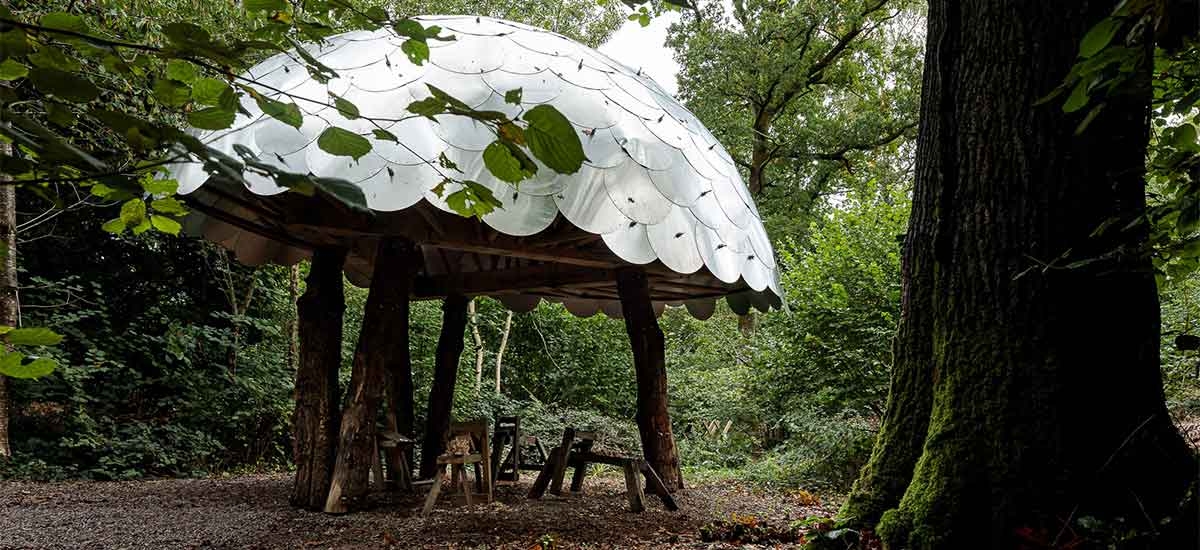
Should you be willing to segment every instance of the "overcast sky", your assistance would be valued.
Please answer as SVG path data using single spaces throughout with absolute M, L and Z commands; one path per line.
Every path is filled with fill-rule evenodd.
M 673 57 L 672 51 L 664 45 L 668 27 L 681 16 L 676 12 L 667 12 L 653 18 L 649 27 L 643 27 L 635 21 L 628 21 L 606 42 L 599 47 L 600 51 L 635 69 L 641 69 L 655 80 L 659 85 L 672 94 L 676 94 L 678 89 L 676 78 L 679 67 Z

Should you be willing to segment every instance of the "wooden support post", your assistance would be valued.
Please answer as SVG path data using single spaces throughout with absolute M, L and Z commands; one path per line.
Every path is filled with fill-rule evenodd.
M 467 298 L 460 295 L 450 295 L 443 303 L 443 321 L 436 351 L 434 380 L 430 391 L 427 424 L 422 449 L 420 477 L 425 478 L 433 476 L 436 466 L 436 458 L 442 453 L 443 438 L 450 425 L 451 411 L 459 361 L 464 347 L 463 339 L 467 318 Z
M 668 401 L 664 336 L 653 310 L 647 276 L 640 268 L 627 268 L 617 271 L 617 283 L 623 315 L 632 348 L 637 382 L 637 412 L 636 417 L 645 459 L 660 476 L 668 488 L 673 491 L 684 487 L 667 405 Z
M 572 452 L 571 452 L 575 436 L 575 429 L 569 427 L 564 430 L 564 435 L 557 452 L 558 456 L 552 474 L 550 489 L 551 494 L 561 495 L 566 469 L 569 464 Z
M 623 465 L 623 469 L 626 485 L 627 498 L 631 512 L 639 513 L 644 510 L 644 496 L 641 483 L 641 477 L 634 460 L 628 460 Z
M 570 488 L 570 492 L 574 494 L 581 493 L 583 484 L 588 468 L 588 463 L 582 459 L 576 461 L 573 465 L 575 469 L 573 474 Z
M 346 252 L 340 249 L 316 249 L 313 255 L 304 293 L 298 301 L 299 358 L 295 384 L 295 408 L 293 418 L 293 455 L 296 473 L 290 501 L 295 506 L 315 510 L 322 509 L 326 501 L 334 465 L 339 425 L 339 402 L 338 371 L 341 361 L 342 322 L 344 307 L 342 268 Z
M 392 329 L 392 338 L 396 339 L 394 353 L 387 363 L 385 393 L 387 401 L 386 425 L 389 430 L 400 434 L 407 438 L 415 438 L 414 425 L 414 388 L 412 374 L 409 322 L 410 306 L 408 298 L 411 294 L 413 281 L 423 261 L 419 248 L 407 240 L 397 243 L 397 253 L 403 256 L 403 271 L 393 283 L 404 299 L 398 302 Z M 411 452 L 406 452 L 398 445 L 387 449 L 389 483 L 394 486 L 405 486 L 413 468 Z
M 407 341 L 394 335 L 399 313 L 405 312 L 408 298 L 402 285 L 394 285 L 395 281 L 406 276 L 404 245 L 396 240 L 385 238 L 379 242 L 370 290 L 364 309 L 362 326 L 355 352 L 347 402 L 341 421 L 339 444 L 329 494 L 324 507 L 326 513 L 345 513 L 362 505 L 369 491 L 368 476 L 376 446 L 376 423 L 388 364 L 392 358 L 400 354 L 398 343 Z

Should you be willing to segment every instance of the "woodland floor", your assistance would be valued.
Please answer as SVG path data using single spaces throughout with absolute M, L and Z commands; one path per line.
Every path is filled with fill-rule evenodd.
M 807 494 L 757 490 L 735 482 L 712 482 L 695 485 L 678 498 L 682 510 L 668 513 L 654 496 L 647 494 L 647 510 L 642 514 L 627 513 L 622 478 L 604 476 L 587 479 L 583 495 L 530 501 L 523 498 L 532 479 L 524 478 L 519 485 L 499 484 L 496 504 L 467 507 L 444 496 L 428 519 L 419 516 L 424 494 L 379 495 L 370 511 L 343 516 L 331 516 L 292 509 L 287 502 L 290 476 L 281 474 L 234 477 L 223 479 L 52 483 L 0 482 L 0 548 L 481 548 L 532 549 L 544 535 L 554 536 L 557 548 L 727 548 L 733 545 L 701 543 L 698 529 L 708 521 L 749 514 L 781 525 L 810 515 L 829 514 L 832 510 L 808 503 Z

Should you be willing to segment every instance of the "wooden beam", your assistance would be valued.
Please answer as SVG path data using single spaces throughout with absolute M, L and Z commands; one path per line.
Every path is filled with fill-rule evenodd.
M 587 267 L 604 268 L 613 268 L 625 263 L 614 255 L 609 258 L 604 258 L 597 255 L 586 255 L 567 249 L 549 249 L 535 248 L 528 245 L 521 246 L 516 243 L 511 243 L 504 239 L 498 239 L 494 242 L 488 243 L 439 239 L 435 238 L 419 241 L 420 245 L 442 249 L 510 257 L 546 262 L 550 262 Z
M 456 293 L 471 296 L 510 291 L 516 292 L 544 287 L 570 287 L 574 285 L 592 285 L 603 283 L 611 285 L 615 274 L 614 270 L 564 266 L 560 264 L 548 263 L 540 265 L 495 271 L 474 272 L 418 277 L 414 284 L 413 295 L 419 298 L 442 297 Z

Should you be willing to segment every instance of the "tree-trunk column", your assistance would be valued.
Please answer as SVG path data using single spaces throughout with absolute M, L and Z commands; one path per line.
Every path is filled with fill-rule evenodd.
M 325 504 L 335 457 L 339 420 L 338 410 L 339 404 L 338 371 L 341 360 L 342 318 L 345 307 L 343 291 L 342 269 L 346 251 L 339 249 L 319 249 L 314 251 L 304 293 L 298 301 L 299 362 L 296 375 L 293 449 L 296 474 L 291 500 L 293 505 L 319 511 Z
M 451 295 L 446 298 L 443 304 L 443 320 L 436 353 L 434 378 L 430 393 L 426 431 L 423 443 L 420 473 L 420 478 L 429 478 L 435 474 L 437 456 L 442 452 L 443 436 L 449 427 L 459 360 L 464 348 L 463 339 L 467 321 L 467 309 L 468 299 L 460 295 Z
M 408 293 L 406 284 L 395 285 L 397 279 L 407 279 L 409 272 L 405 267 L 407 245 L 397 240 L 381 239 L 377 250 L 369 295 L 365 305 L 362 326 L 355 352 L 346 406 L 342 416 L 336 463 L 325 508 L 326 513 L 343 513 L 361 506 L 369 490 L 368 480 L 376 449 L 376 423 L 388 365 L 392 358 L 400 354 L 400 343 L 407 350 L 407 339 L 395 337 L 398 316 L 407 313 Z
M 668 394 L 665 361 L 665 347 L 664 334 L 659 326 L 652 306 L 647 278 L 644 272 L 638 269 L 625 269 L 618 272 L 617 281 L 622 311 L 633 352 L 637 383 L 637 419 L 644 457 L 671 491 L 683 488 L 683 481 L 668 411 Z
M 391 329 L 391 337 L 396 339 L 394 353 L 388 359 L 386 378 L 386 394 L 388 413 L 386 417 L 388 429 L 410 438 L 414 437 L 414 387 L 412 373 L 409 320 L 410 306 L 408 298 L 411 294 L 413 281 L 423 262 L 419 248 L 409 241 L 400 242 L 400 253 L 403 257 L 403 271 L 393 283 L 395 289 L 404 299 L 398 299 Z M 412 457 L 410 452 L 405 463 L 401 463 L 398 448 L 391 448 L 388 453 L 389 480 L 394 480 L 399 468 L 412 468 Z

